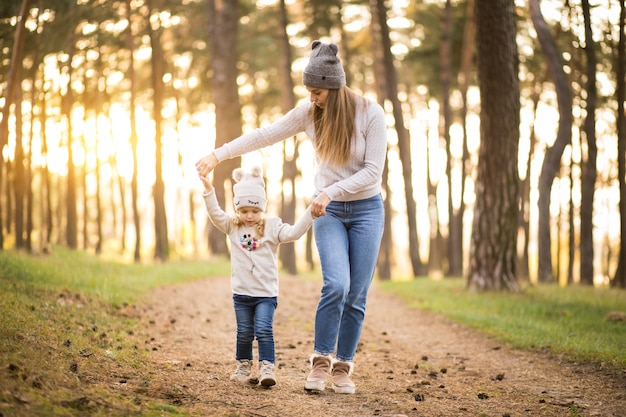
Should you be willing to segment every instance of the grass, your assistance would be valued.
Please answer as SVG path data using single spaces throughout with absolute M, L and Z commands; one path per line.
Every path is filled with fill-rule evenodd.
M 52 255 L 35 256 L 9 251 L 0 251 L 0 415 L 27 416 L 182 416 L 187 415 L 165 398 L 151 398 L 149 391 L 153 371 L 150 367 L 147 348 L 136 334 L 139 320 L 131 312 L 134 304 L 145 300 L 149 290 L 157 286 L 174 284 L 204 277 L 229 275 L 230 267 L 227 261 L 179 261 L 162 264 L 131 264 L 104 260 L 84 252 L 56 248 Z M 546 286 L 528 287 L 520 294 L 466 292 L 461 279 L 429 280 L 382 282 L 383 289 L 399 293 L 411 306 L 447 315 L 457 321 L 488 333 L 518 348 L 529 349 L 546 349 L 574 360 L 600 362 L 626 368 L 626 323 L 607 320 L 609 312 L 626 312 L 626 292 L 606 289 Z
M 193 261 L 182 261 L 159 264 L 132 264 L 104 260 L 83 251 L 72 251 L 57 247 L 51 256 L 34 256 L 13 252 L 0 252 L 0 278 L 9 280 L 19 287 L 54 291 L 60 288 L 66 288 L 97 297 L 106 302 L 115 305 L 132 302 L 148 290 L 157 286 L 182 282 L 194 278 L 216 275 L 230 275 L 229 263 L 223 262 Z
M 229 264 L 225 261 L 185 261 L 151 265 L 127 264 L 103 260 L 84 252 L 57 248 L 50 256 L 33 256 L 17 252 L 0 251 L 0 408 L 0 415 L 23 416 L 175 416 L 182 415 L 175 407 L 145 395 L 137 387 L 149 385 L 151 376 L 146 348 L 134 336 L 138 319 L 126 313 L 125 309 L 144 298 L 151 288 L 214 275 L 229 275 Z
M 465 291 L 463 279 L 434 280 L 423 278 L 410 281 L 394 281 L 380 283 L 383 289 L 399 294 L 410 306 L 443 314 L 460 323 L 475 328 L 511 345 L 516 348 L 531 350 L 546 350 L 574 361 L 597 362 L 620 368 L 626 368 L 626 291 L 606 288 L 593 288 L 576 286 L 563 288 L 555 285 L 543 285 L 529 286 L 519 293 L 508 293 L 496 292 L 478 293 Z M 621 320 L 610 320 L 616 314 Z

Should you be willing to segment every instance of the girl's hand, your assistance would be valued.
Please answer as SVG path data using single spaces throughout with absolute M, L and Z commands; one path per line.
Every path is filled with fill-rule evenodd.
M 211 181 L 208 178 L 204 177 L 200 177 L 201 180 L 204 186 L 204 189 L 206 193 L 210 192 L 213 188 Z
M 215 168 L 218 163 L 217 159 L 213 153 L 210 153 L 196 162 L 196 168 L 200 178 L 204 180 L 204 179 L 208 178 L 209 173 Z

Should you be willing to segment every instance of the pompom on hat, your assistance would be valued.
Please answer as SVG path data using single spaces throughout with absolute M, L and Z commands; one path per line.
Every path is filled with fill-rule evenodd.
M 337 56 L 338 48 L 336 44 L 330 43 L 324 43 L 316 39 L 312 44 L 312 50 L 309 62 L 305 68 L 303 74 L 303 85 L 311 87 L 329 89 L 338 89 L 346 85 L 346 76 L 339 57 Z
M 238 168 L 233 171 L 232 177 L 235 182 L 233 188 L 234 192 L 234 196 L 233 200 L 235 209 L 239 209 L 243 207 L 256 207 L 265 212 L 267 204 L 265 189 L 265 184 L 262 175 L 262 171 L 260 167 L 253 167 L 249 173 L 245 172 L 243 168 Z

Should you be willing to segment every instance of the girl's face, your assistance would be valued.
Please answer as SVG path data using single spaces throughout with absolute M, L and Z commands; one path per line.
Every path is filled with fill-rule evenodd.
M 252 227 L 258 223 L 261 219 L 263 211 L 257 207 L 241 207 L 235 212 L 239 220 L 248 227 Z
M 310 101 L 320 108 L 324 109 L 329 91 L 329 89 L 326 89 L 306 86 L 306 88 L 310 94 Z

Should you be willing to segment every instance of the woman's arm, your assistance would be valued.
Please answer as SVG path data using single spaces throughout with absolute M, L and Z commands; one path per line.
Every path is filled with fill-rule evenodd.
M 307 102 L 296 107 L 270 125 L 256 129 L 237 138 L 223 145 L 204 157 L 197 161 L 196 166 L 200 177 L 206 177 L 215 167 L 220 162 L 226 159 L 231 159 L 256 150 L 266 147 L 304 131 L 305 125 L 310 112 L 311 102 Z

